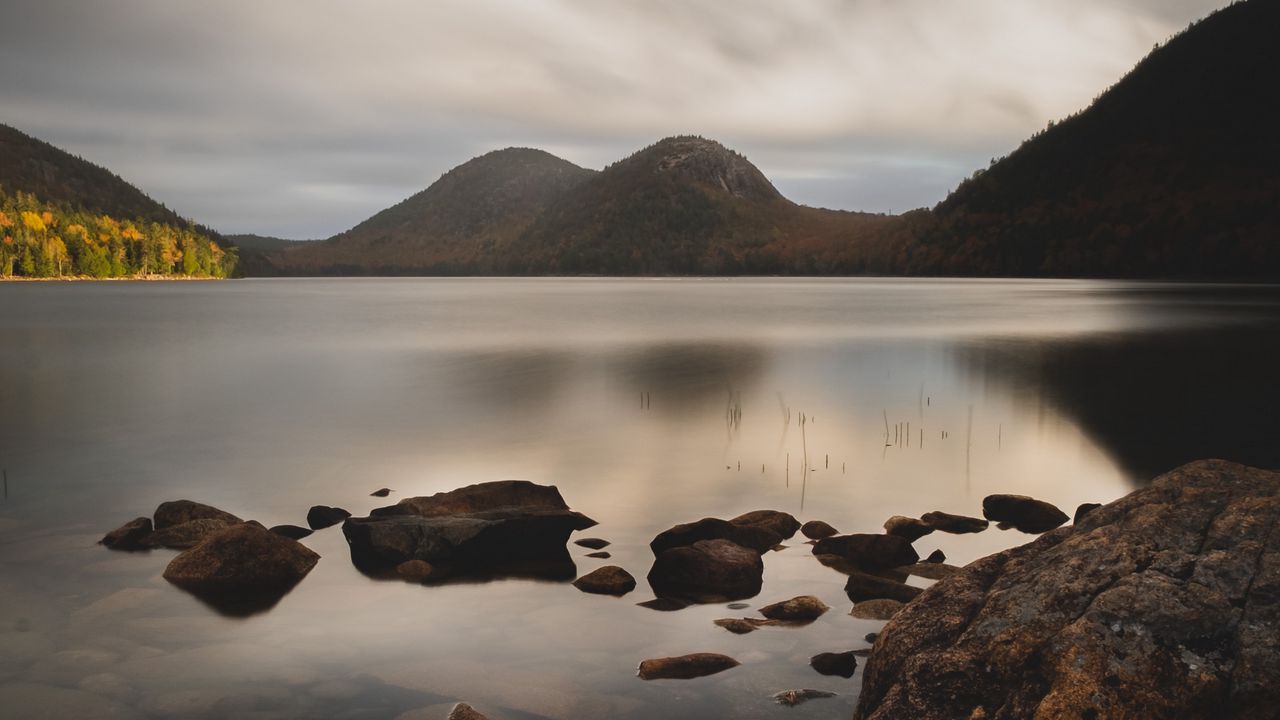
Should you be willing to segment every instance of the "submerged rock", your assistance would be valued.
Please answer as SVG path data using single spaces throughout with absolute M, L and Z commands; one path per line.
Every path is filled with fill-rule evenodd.
M 592 519 L 568 509 L 557 488 L 524 481 L 501 481 L 474 485 L 426 497 L 407 498 L 392 506 L 375 509 L 366 518 L 350 518 L 342 525 L 355 565 L 364 572 L 376 575 L 387 573 L 401 563 L 416 559 L 431 563 L 442 578 L 452 575 L 493 576 L 522 576 L 571 581 L 577 572 L 566 546 L 571 533 L 596 525 Z
M 150 547 L 145 541 L 153 532 L 152 519 L 145 517 L 139 517 L 106 534 L 99 542 L 109 549 L 128 551 L 144 550 Z
M 188 500 L 178 500 L 161 503 L 154 512 L 154 528 L 158 530 L 196 520 L 208 519 L 221 520 L 227 525 L 232 525 L 243 522 L 241 518 L 212 506 Z
M 813 548 L 813 554 L 818 555 L 828 554 L 842 557 L 858 567 L 866 569 L 884 569 L 914 564 L 919 560 L 919 556 L 908 540 L 894 535 L 870 534 L 850 534 L 852 535 L 833 536 L 818 541 Z
M 932 511 L 921 516 L 921 520 L 937 530 L 952 534 L 965 534 L 982 532 L 989 527 L 989 521 L 981 518 L 958 515 L 937 511 Z
M 760 592 L 762 583 L 763 563 L 759 554 L 728 540 L 716 539 L 696 542 L 689 546 L 674 547 L 661 552 L 657 557 L 647 577 L 656 594 L 701 602 L 715 602 L 753 597 Z
M 800 527 L 800 531 L 805 537 L 813 540 L 817 540 L 833 536 L 839 534 L 838 530 L 826 522 L 818 520 L 813 520 L 805 523 Z
M 164 571 L 164 579 L 195 595 L 221 611 L 231 614 L 245 614 L 270 607 L 306 576 L 319 560 L 319 555 L 295 541 L 270 532 L 255 523 L 240 523 L 226 528 L 208 537 L 198 545 L 176 556 Z
M 829 610 L 828 606 L 815 596 L 807 595 L 793 598 L 789 600 L 768 605 L 759 609 L 759 612 L 767 618 L 775 620 L 794 621 L 813 621 Z
M 775 701 L 779 704 L 790 707 L 798 705 L 813 699 L 818 699 L 835 697 L 836 693 L 826 691 L 811 689 L 799 689 L 779 692 L 772 696 Z
M 935 528 L 922 520 L 898 515 L 889 518 L 883 525 L 886 534 L 897 536 L 903 538 L 909 542 L 913 542 L 918 539 L 934 532 Z
M 952 574 L 960 570 L 960 568 L 940 562 L 936 563 L 922 562 L 902 569 L 907 571 L 911 575 L 928 579 L 939 580 Z
M 594 550 L 600 550 L 610 545 L 609 541 L 599 538 L 583 538 L 574 541 L 574 544 L 583 547 Z
M 890 599 L 899 601 L 904 603 L 909 602 L 921 593 L 921 589 L 893 579 L 869 573 L 855 571 L 850 574 L 845 586 L 845 592 L 852 601 L 856 602 L 879 599 Z
M 1280 700 L 1280 645 L 1276 641 L 1280 606 L 1280 474 L 1220 461 L 1199 461 L 1174 470 L 1124 498 L 1088 513 L 1079 524 L 1054 530 L 1028 544 L 978 560 L 930 588 L 888 623 L 865 672 L 856 718 L 863 720 L 898 718 L 1186 718 L 1191 719 L 1273 717 Z
M 1078 506 L 1075 512 L 1073 520 L 1073 524 L 1079 524 L 1084 517 L 1090 512 L 1102 506 L 1100 503 L 1083 503 Z
M 344 509 L 335 507 L 318 505 L 310 508 L 307 514 L 308 525 L 314 530 L 324 529 L 337 524 L 352 516 L 351 513 Z
M 222 518 L 200 518 L 174 525 L 167 526 L 152 533 L 146 538 L 145 543 L 150 547 L 156 548 L 161 547 L 173 549 L 188 549 L 194 547 L 208 537 L 227 528 L 240 523 L 240 521 L 230 522 Z
M 890 599 L 874 599 L 856 603 L 850 611 L 850 616 L 861 619 L 888 621 L 905 606 L 902 601 Z M 867 642 L 874 642 L 875 633 L 869 633 Z
M 311 535 L 314 531 L 310 529 L 294 525 L 278 525 L 270 528 L 269 530 L 274 533 L 295 540 L 299 540 Z
M 854 651 L 837 653 L 827 652 L 811 656 L 810 665 L 814 670 L 823 675 L 851 678 L 857 669 L 857 660 Z
M 1052 504 L 1021 495 L 997 494 L 988 496 L 983 501 L 983 513 L 987 519 L 1001 523 L 1006 523 L 1025 533 L 1043 533 L 1061 526 L 1069 520 L 1068 516 Z
M 690 679 L 715 674 L 739 665 L 740 663 L 732 658 L 721 654 L 709 653 L 696 653 L 681 656 L 647 659 L 640 664 L 638 673 L 640 678 L 647 680 L 658 679 Z
M 636 580 L 631 574 L 621 567 L 609 565 L 597 569 L 581 577 L 574 581 L 574 586 L 583 591 L 589 593 L 622 596 L 636 588 Z

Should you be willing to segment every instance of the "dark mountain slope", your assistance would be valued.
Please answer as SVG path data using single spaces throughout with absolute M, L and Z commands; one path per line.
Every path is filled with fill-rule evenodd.
M 1084 111 L 1031 138 L 1009 156 L 976 173 L 930 213 L 913 213 L 883 238 L 882 252 L 845 257 L 845 269 L 917 274 L 1172 277 L 1280 277 L 1280 45 L 1274 38 L 1280 23 L 1280 2 L 1252 0 L 1232 5 L 1199 22 L 1155 51 Z

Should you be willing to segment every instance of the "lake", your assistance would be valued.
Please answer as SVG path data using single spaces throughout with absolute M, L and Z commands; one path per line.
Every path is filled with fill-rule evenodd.
M 0 509 L 0 704 L 6 716 L 443 718 L 458 699 L 505 718 L 849 717 L 861 680 L 820 676 L 807 666 L 811 654 L 860 648 L 881 623 L 850 618 L 843 575 L 818 563 L 799 535 L 765 557 L 765 588 L 746 611 L 711 605 L 659 613 L 634 604 L 654 597 L 646 582 L 652 536 L 676 523 L 766 508 L 829 522 L 844 532 L 877 532 L 888 517 L 938 510 L 980 515 L 983 496 L 1001 491 L 1033 495 L 1072 513 L 1079 503 L 1112 501 L 1182 461 L 1215 456 L 1268 467 L 1280 466 L 1279 290 L 1275 287 L 1081 281 L 816 279 L 267 279 L 220 282 L 0 283 L 0 464 L 9 478 Z M 172 499 L 191 498 L 270 525 L 302 523 L 311 504 L 339 505 L 359 515 L 402 498 L 510 477 L 557 485 L 569 505 L 600 522 L 583 534 L 612 540 L 606 562 L 571 544 L 579 574 L 610 562 L 631 570 L 640 586 L 622 599 L 583 594 L 567 583 L 509 580 L 430 587 L 370 579 L 353 568 L 338 526 L 302 541 L 323 557 L 313 572 L 272 610 L 243 618 L 223 616 L 160 577 L 173 552 L 116 553 L 95 545 L 103 533 Z M 732 635 L 712 622 L 803 593 L 818 595 L 833 609 L 812 625 Z M 643 681 L 635 676 L 641 659 L 702 651 L 727 653 L 743 665 L 698 681 Z M 914 543 L 922 556 L 940 548 L 957 565 L 1032 539 L 993 528 L 977 535 L 932 534 Z M 786 709 L 769 696 L 795 687 L 835 691 L 839 696 Z M 384 485 L 395 492 L 385 500 L 368 495 Z

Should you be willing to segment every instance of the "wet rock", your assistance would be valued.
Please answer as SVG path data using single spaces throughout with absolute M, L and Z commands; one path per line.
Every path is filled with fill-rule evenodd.
M 942 563 L 946 561 L 946 556 L 941 549 L 936 549 L 923 561 L 929 563 Z
M 810 658 L 810 665 L 814 670 L 823 675 L 851 678 L 857 667 L 857 660 L 853 651 L 837 653 L 828 652 L 815 655 Z
M 310 508 L 307 514 L 308 525 L 314 530 L 324 529 L 342 522 L 351 516 L 351 513 L 341 508 L 318 505 Z
M 653 610 L 665 612 L 669 612 L 681 610 L 688 607 L 690 603 L 676 598 L 666 597 L 659 597 L 643 602 L 637 603 L 638 606 Z
M 792 621 L 813 621 L 829 610 L 828 606 L 815 596 L 808 595 L 795 597 L 789 600 L 768 605 L 759 609 L 759 612 L 767 618 L 775 620 Z
M 670 549 L 690 546 L 699 541 L 712 540 L 726 540 L 751 549 L 760 554 L 765 553 L 781 542 L 782 536 L 766 527 L 738 525 L 725 520 L 714 518 L 705 518 L 694 522 L 677 525 L 657 535 L 650 543 L 651 550 L 657 556 Z
M 858 567 L 865 569 L 882 569 L 914 564 L 919 560 L 919 556 L 908 540 L 894 535 L 868 534 L 853 534 L 826 538 L 818 541 L 813 548 L 813 554 L 818 555 L 828 554 L 842 557 Z
M 747 634 L 753 632 L 762 625 L 753 618 L 724 618 L 715 620 L 714 624 L 725 629 L 734 634 Z
M 586 554 L 586 557 L 600 559 L 606 559 L 611 558 L 611 553 L 607 551 L 599 551 Z
M 798 689 L 779 692 L 772 696 L 777 703 L 785 706 L 792 707 L 803 703 L 813 699 L 818 699 L 835 697 L 837 693 L 812 689 Z
M 801 526 L 798 520 L 788 513 L 772 510 L 758 510 L 742 514 L 730 520 L 732 524 L 744 527 L 755 527 L 769 530 L 784 540 L 791 538 Z
M 639 667 L 639 677 L 646 680 L 661 679 L 690 679 L 715 674 L 739 665 L 738 661 L 725 655 L 712 653 L 696 653 L 687 655 L 643 660 Z
M 221 520 L 227 525 L 233 525 L 244 521 L 241 518 L 219 509 L 208 505 L 187 500 L 178 500 L 161 503 L 154 512 L 154 528 L 158 530 L 196 520 L 208 519 Z
M 624 569 L 617 566 L 609 565 L 597 569 L 575 580 L 573 584 L 580 590 L 588 593 L 621 596 L 635 589 L 636 581 L 634 577 Z
M 903 568 L 911 575 L 927 579 L 938 580 L 942 579 L 958 571 L 961 568 L 943 563 L 935 563 L 924 562 Z
M 714 602 L 752 597 L 759 593 L 762 584 L 763 564 L 759 554 L 728 540 L 717 539 L 698 541 L 689 546 L 674 547 L 659 553 L 648 575 L 648 581 L 657 594 L 702 602 Z
M 1073 524 L 1079 524 L 1084 517 L 1090 512 L 1102 506 L 1100 503 L 1083 503 L 1076 508 L 1073 520 Z
M 807 538 L 814 540 L 818 540 L 839 534 L 838 530 L 826 522 L 818 520 L 805 522 L 800 528 L 800 532 Z
M 596 525 L 592 519 L 568 509 L 557 488 L 523 481 L 502 481 L 475 485 L 427 497 L 405 498 L 395 505 L 373 510 L 367 518 L 349 518 L 342 526 L 355 564 L 363 571 L 375 575 L 386 572 L 404 562 L 418 558 L 433 565 L 443 578 L 448 575 L 517 576 L 572 580 L 577 572 L 565 546 L 571 533 Z
M 583 538 L 574 541 L 574 544 L 586 548 L 596 550 L 600 550 L 610 545 L 609 541 L 599 538 Z
M 1029 497 L 1020 495 L 997 494 L 988 496 L 983 500 L 983 512 L 985 517 L 990 520 L 1008 524 L 1025 533 L 1043 533 L 1061 526 L 1069 520 L 1068 516 L 1052 504 Z
M 904 602 L 891 599 L 874 599 L 856 603 L 849 613 L 852 617 L 862 619 L 888 621 L 904 607 Z M 874 642 L 874 638 L 867 641 Z M 876 635 L 871 633 L 868 637 Z
M 146 538 L 153 532 L 152 519 L 144 517 L 139 517 L 106 534 L 99 542 L 109 549 L 128 551 L 144 550 L 149 547 L 145 542 Z
M 981 532 L 989 528 L 989 521 L 981 518 L 953 514 L 937 511 L 932 511 L 921 516 L 921 521 L 939 531 L 954 534 L 968 534 Z
M 413 559 L 399 564 L 396 568 L 396 574 L 400 577 L 408 581 L 415 582 L 421 582 L 431 577 L 436 570 L 431 564 L 421 560 Z
M 232 523 L 220 518 L 201 518 L 159 529 L 149 535 L 144 542 L 151 548 L 187 549 L 192 548 L 208 537 L 238 523 Z
M 240 523 L 226 528 L 208 537 L 199 544 L 175 557 L 164 571 L 165 579 L 197 596 L 220 611 L 230 614 L 247 614 L 272 606 L 309 573 L 319 559 L 316 553 L 294 541 L 272 533 L 253 523 Z
M 1089 512 L 1079 524 L 1054 530 L 1025 545 L 978 560 L 930 588 L 888 623 L 866 668 L 856 719 L 864 720 L 896 718 L 1186 718 L 1191 719 L 1273 717 L 1280 702 L 1280 649 L 1275 632 L 1280 616 L 1280 474 L 1220 461 L 1199 461 L 1174 470 L 1124 498 Z
M 299 540 L 311 535 L 314 531 L 310 529 L 294 525 L 278 525 L 270 528 L 269 530 L 274 533 L 295 540 Z
M 886 599 L 896 600 L 904 603 L 909 602 L 922 592 L 921 589 L 896 580 L 869 573 L 855 571 L 850 574 L 845 586 L 845 591 L 851 601 L 858 602 L 866 600 Z
M 489 720 L 486 716 L 480 713 L 466 703 L 457 703 L 453 708 L 448 716 L 447 720 Z
M 935 528 L 929 524 L 919 519 L 897 515 L 889 518 L 883 526 L 887 534 L 903 538 L 909 542 L 913 542 L 918 539 L 934 532 Z
M 369 495 L 372 497 L 386 497 L 391 494 L 392 490 L 384 487 L 374 491 Z

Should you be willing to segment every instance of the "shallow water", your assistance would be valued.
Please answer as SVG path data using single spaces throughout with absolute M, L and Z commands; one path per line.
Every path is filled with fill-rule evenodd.
M 813 653 L 854 649 L 881 624 L 849 618 L 842 575 L 817 563 L 799 536 L 766 557 L 765 588 L 752 605 L 815 593 L 834 609 L 812 625 L 733 635 L 711 624 L 715 618 L 752 613 L 712 605 L 663 614 L 634 605 L 653 596 L 645 582 L 652 535 L 678 522 L 769 507 L 832 523 L 845 532 L 875 532 L 889 515 L 942 510 L 979 515 L 982 496 L 994 492 L 1030 493 L 1072 511 L 1080 502 L 1109 501 L 1183 460 L 1212 455 L 1272 466 L 1280 463 L 1273 376 L 1280 302 L 1276 288 L 1078 281 L 465 279 L 330 279 L 178 283 L 0 284 L 0 467 L 8 470 L 8 494 L 0 504 L 0 706 L 17 718 L 47 712 L 122 717 L 443 717 L 456 699 L 508 718 L 848 717 L 861 681 L 819 676 L 806 663 Z M 602 562 L 571 546 L 580 573 L 610 562 L 631 570 L 641 587 L 621 600 L 583 594 L 567 584 L 514 580 L 430 587 L 371 580 L 352 568 L 338 527 L 303 540 L 324 557 L 316 569 L 272 610 L 247 618 L 223 617 L 159 577 L 173 553 L 115 554 L 94 545 L 102 533 L 171 499 L 190 497 L 263 522 L 302 524 L 309 505 L 339 505 L 359 514 L 398 499 L 506 477 L 557 485 L 570 505 L 601 523 L 582 534 L 609 538 L 614 558 Z M 700 680 L 643 682 L 634 676 L 640 659 L 699 651 L 726 652 L 743 666 Z M 994 528 L 976 536 L 931 535 L 915 543 L 922 555 L 940 547 L 956 565 L 1030 539 Z M 794 709 L 772 704 L 771 693 L 802 686 L 840 693 Z M 387 500 L 368 496 L 382 485 L 396 490 Z

